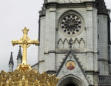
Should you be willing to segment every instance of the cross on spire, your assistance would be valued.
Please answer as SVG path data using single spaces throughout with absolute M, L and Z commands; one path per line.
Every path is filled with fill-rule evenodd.
M 39 45 L 39 41 L 35 40 L 30 40 L 29 36 L 28 38 L 28 31 L 30 30 L 25 27 L 22 31 L 23 31 L 23 37 L 19 40 L 13 40 L 12 42 L 13 46 L 18 45 L 20 45 L 23 49 L 23 55 L 22 60 L 22 64 L 26 65 L 27 63 L 27 49 L 31 44 L 38 45 Z

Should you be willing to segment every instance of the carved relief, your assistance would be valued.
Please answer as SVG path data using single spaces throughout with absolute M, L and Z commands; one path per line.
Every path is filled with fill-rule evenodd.
M 85 47 L 85 42 L 83 38 L 77 39 L 79 38 L 71 39 L 73 38 L 69 39 L 65 38 L 66 39 L 59 39 L 58 44 L 57 42 L 58 49 L 70 49 L 68 48 L 77 49 L 84 49 Z

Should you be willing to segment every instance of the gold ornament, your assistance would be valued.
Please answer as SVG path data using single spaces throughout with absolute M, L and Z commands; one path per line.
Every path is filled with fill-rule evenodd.
M 23 55 L 22 60 L 22 64 L 26 65 L 27 63 L 27 48 L 32 44 L 39 45 L 39 42 L 36 40 L 30 40 L 29 36 L 28 38 L 28 31 L 30 30 L 25 27 L 23 30 L 23 36 L 20 40 L 16 40 L 12 41 L 13 46 L 18 45 L 20 45 L 23 49 Z
M 22 64 L 20 68 L 20 65 L 19 68 L 18 68 L 13 72 L 9 72 L 7 73 L 3 71 L 1 71 L 0 76 L 0 86 L 56 86 L 58 82 L 59 79 L 58 78 L 57 79 L 55 75 L 51 75 L 46 73 L 45 72 L 41 74 L 35 70 L 30 68 L 30 67 L 28 64 L 27 67 L 25 67 L 26 68 L 24 72 L 24 68 L 23 66 Z
M 17 45 L 18 44 L 22 46 L 23 50 L 22 64 L 19 65 L 17 69 L 13 72 L 7 72 L 9 73 L 2 71 L 1 70 L 0 77 L 0 86 L 56 86 L 57 83 L 59 79 L 58 78 L 57 79 L 55 75 L 51 75 L 44 72 L 45 73 L 40 74 L 38 71 L 31 68 L 30 65 L 27 65 L 27 49 L 30 45 L 31 44 L 39 45 L 39 42 L 36 40 L 30 40 L 28 36 L 27 35 L 29 30 L 25 27 L 23 31 L 24 36 L 19 40 L 13 41 L 12 42 L 13 45 Z

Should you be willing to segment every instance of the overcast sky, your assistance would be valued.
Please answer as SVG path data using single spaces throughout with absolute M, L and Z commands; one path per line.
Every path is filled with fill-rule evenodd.
M 37 39 L 38 35 L 38 13 L 42 6 L 43 0 L 0 0 L 0 70 L 3 70 L 8 71 L 8 64 L 10 57 L 10 53 L 12 50 L 15 64 L 15 68 L 16 66 L 16 61 L 18 50 L 18 46 L 13 47 L 11 43 L 12 40 L 16 40 L 21 38 L 22 34 L 21 30 L 26 26 L 27 27 L 30 29 L 29 34 L 30 38 L 33 39 Z M 37 62 L 37 47 L 35 46 L 30 46 L 32 47 L 28 48 L 28 63 L 31 65 Z M 111 0 L 105 0 L 108 8 L 111 9 Z

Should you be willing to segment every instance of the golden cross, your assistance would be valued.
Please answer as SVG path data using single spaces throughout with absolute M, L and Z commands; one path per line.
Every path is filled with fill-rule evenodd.
M 23 37 L 19 40 L 13 40 L 12 42 L 13 46 L 16 45 L 20 45 L 23 49 L 23 55 L 22 60 L 22 64 L 26 65 L 27 63 L 27 48 L 32 44 L 39 45 L 39 41 L 35 40 L 30 40 L 29 36 L 28 38 L 28 31 L 30 30 L 25 27 L 23 30 Z

